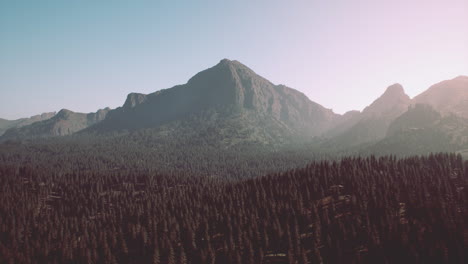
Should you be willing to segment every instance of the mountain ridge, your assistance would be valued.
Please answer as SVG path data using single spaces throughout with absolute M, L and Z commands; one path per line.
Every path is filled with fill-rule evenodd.
M 462 75 L 450 80 L 439 82 L 412 99 L 406 94 L 402 85 L 398 83 L 388 86 L 382 94 L 362 111 L 350 111 L 342 115 L 336 114 L 330 109 L 310 100 L 304 93 L 283 85 L 276 85 L 256 73 L 250 68 L 236 60 L 223 59 L 213 66 L 197 73 L 184 84 L 146 94 L 134 92 L 128 94 L 122 106 L 115 109 L 102 109 L 94 113 L 85 114 L 63 109 L 56 114 L 54 118 L 18 129 L 11 129 L 0 140 L 70 135 L 78 132 L 82 134 L 101 134 L 149 129 L 161 135 L 179 135 L 176 131 L 193 134 L 193 141 L 198 142 L 195 135 L 204 135 L 229 145 L 255 142 L 263 144 L 271 144 L 289 142 L 295 138 L 296 142 L 322 139 L 324 143 L 320 146 L 345 149 L 367 144 L 374 144 L 389 136 L 394 136 L 396 131 L 408 131 L 395 129 L 390 125 L 413 106 L 421 104 L 429 105 L 445 116 L 455 113 L 465 119 L 464 114 L 468 115 L 468 107 L 463 106 L 468 97 L 468 77 Z M 453 119 L 451 124 L 462 127 L 456 131 L 463 131 L 464 122 Z M 451 134 L 445 129 L 436 128 L 438 132 Z M 442 91 L 449 95 L 438 96 Z
M 468 119 L 468 76 L 461 75 L 451 79 L 442 81 L 431 86 L 426 90 L 412 99 L 412 104 L 427 104 L 444 114 L 453 113 Z
M 33 123 L 26 126 L 8 129 L 0 138 L 2 140 L 28 139 L 48 137 L 61 136 L 70 135 L 83 129 L 102 121 L 110 110 L 108 107 L 104 109 L 101 109 L 94 113 L 89 113 L 87 114 L 74 112 L 67 109 L 63 109 L 56 113 L 55 115 L 48 119 Z
M 346 122 L 345 126 L 341 125 L 341 130 L 331 132 L 332 137 L 324 143 L 327 146 L 337 146 L 340 148 L 347 148 L 363 144 L 375 142 L 384 138 L 387 132 L 388 127 L 393 120 L 404 112 L 410 104 L 410 97 L 405 93 L 404 89 L 400 84 L 396 83 L 386 88 L 383 94 L 375 100 L 361 112 L 348 112 L 348 119 Z M 341 118 L 345 118 L 344 114 Z
M 17 128 L 29 125 L 36 122 L 45 120 L 49 119 L 54 116 L 57 112 L 46 112 L 48 113 L 44 113 L 26 118 L 22 118 L 13 120 L 9 120 L 0 118 L 0 138 L 8 129 L 13 128 Z

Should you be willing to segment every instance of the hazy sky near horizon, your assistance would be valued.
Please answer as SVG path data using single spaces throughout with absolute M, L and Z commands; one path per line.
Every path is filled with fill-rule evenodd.
M 0 1 L 0 118 L 14 119 L 65 108 L 80 112 L 93 112 L 100 108 L 121 106 L 129 92 L 149 93 L 183 83 L 196 73 L 217 64 L 223 58 L 238 60 L 275 84 L 284 84 L 303 92 L 312 100 L 339 113 L 354 109 L 361 110 L 384 92 L 387 86 L 397 82 L 402 84 L 411 98 L 435 83 L 461 75 L 468 75 L 468 0 L 326 0 L 254 1 L 250 0 L 224 1 L 183 1 L 177 0 L 149 1 L 90 0 L 74 1 L 45 0 L 37 1 Z

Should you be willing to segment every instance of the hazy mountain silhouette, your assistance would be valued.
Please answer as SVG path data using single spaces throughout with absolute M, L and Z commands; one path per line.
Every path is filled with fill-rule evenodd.
M 335 119 L 335 120 L 331 127 L 326 133 L 325 138 L 333 138 L 342 134 L 346 131 L 347 131 L 352 127 L 358 122 L 360 121 L 362 117 L 361 112 L 356 110 L 352 110 L 347 112 Z
M 394 84 L 386 89 L 384 93 L 370 105 L 367 107 L 359 114 L 354 112 L 347 124 L 348 128 L 341 131 L 335 131 L 335 133 L 340 133 L 326 143 L 329 144 L 341 147 L 347 147 L 359 145 L 364 143 L 375 142 L 384 138 L 391 122 L 397 117 L 407 110 L 410 103 L 410 98 L 404 91 L 403 87 L 399 84 Z
M 8 129 L 1 138 L 2 140 L 17 139 L 28 139 L 40 137 L 62 136 L 69 135 L 84 129 L 103 120 L 106 116 L 110 109 L 107 108 L 99 110 L 95 113 L 83 114 L 85 113 L 78 113 L 65 109 L 61 110 L 51 118 L 33 123 L 29 125 L 15 128 Z
M 403 88 L 400 84 L 395 84 L 388 87 L 384 93 L 370 105 L 363 110 L 362 114 L 364 118 L 379 118 L 394 117 L 399 115 L 406 110 L 410 102 L 410 98 L 405 92 Z
M 454 114 L 463 117 L 468 118 L 468 76 L 460 76 L 450 80 L 446 80 L 432 86 L 427 90 L 414 98 L 412 101 L 413 104 L 426 104 L 430 105 L 435 109 L 443 114 L 453 113 Z
M 390 124 L 386 138 L 379 142 L 369 149 L 373 152 L 381 154 L 425 154 L 430 152 L 449 151 L 458 151 L 466 148 L 468 141 L 468 119 L 452 114 L 447 114 L 443 115 L 434 109 L 432 106 L 424 104 L 417 104 L 409 107 L 408 111 L 397 118 Z
M 5 131 L 11 128 L 17 128 L 29 125 L 35 122 L 46 120 L 52 117 L 56 114 L 55 112 L 51 112 L 49 113 L 45 113 L 38 115 L 32 116 L 28 118 L 24 118 L 13 120 L 8 120 L 0 118 L 0 136 L 4 134 Z
M 417 104 L 413 106 L 410 106 L 408 110 L 400 116 L 398 117 L 391 123 L 387 132 L 387 136 L 392 136 L 399 133 L 404 133 L 410 131 L 414 131 L 428 128 L 432 126 L 438 122 L 442 118 L 441 114 L 434 109 L 430 105 L 422 104 Z

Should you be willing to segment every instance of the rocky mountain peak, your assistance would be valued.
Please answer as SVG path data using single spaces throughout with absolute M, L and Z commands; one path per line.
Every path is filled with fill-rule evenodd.
M 145 94 L 137 93 L 132 93 L 128 94 L 127 98 L 123 106 L 123 108 L 128 109 L 133 108 L 138 105 L 146 101 L 147 97 Z
M 405 93 L 404 89 L 402 85 L 398 83 L 396 83 L 388 87 L 382 96 L 389 97 L 397 97 L 399 96 L 404 97 L 408 97 Z
M 57 118 L 66 119 L 71 115 L 75 113 L 74 112 L 70 110 L 66 109 L 62 109 L 53 117 Z
M 401 84 L 396 83 L 388 87 L 384 93 L 370 105 L 363 110 L 363 114 L 366 116 L 398 115 L 405 111 L 410 103 L 411 99 L 405 92 Z

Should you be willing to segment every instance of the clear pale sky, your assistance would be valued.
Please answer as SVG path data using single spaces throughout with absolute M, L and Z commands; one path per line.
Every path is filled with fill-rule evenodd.
M 123 104 L 127 94 L 131 92 L 147 93 L 185 83 L 194 74 L 216 64 L 224 58 L 240 61 L 274 83 L 287 85 L 303 92 L 312 100 L 339 113 L 354 109 L 361 110 L 384 92 L 386 87 L 397 82 L 402 84 L 411 98 L 437 82 L 468 74 L 468 0 L 341 0 L 277 1 L 273 0 L 199 1 L 149 1 L 88 0 L 74 1 L 0 0 L 0 117 L 12 119 L 66 108 L 77 112 L 91 112 L 107 106 L 114 108 Z

